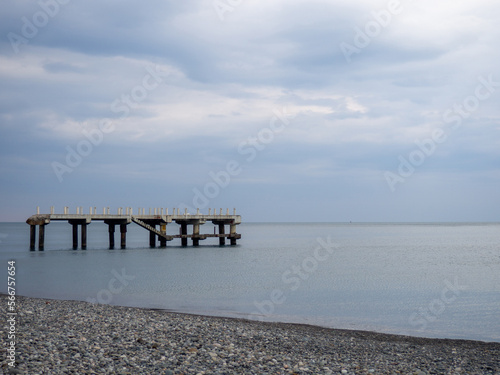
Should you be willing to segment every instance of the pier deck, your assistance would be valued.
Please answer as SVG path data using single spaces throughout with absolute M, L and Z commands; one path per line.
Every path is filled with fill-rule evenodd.
M 195 215 L 186 212 L 179 214 L 179 209 L 174 209 L 172 214 L 168 215 L 168 209 L 158 208 L 150 209 L 146 215 L 145 209 L 139 209 L 137 214 L 133 214 L 132 208 L 119 208 L 117 214 L 111 214 L 109 208 L 104 208 L 102 214 L 98 214 L 96 208 L 90 208 L 88 214 L 84 213 L 83 208 L 78 207 L 76 213 L 69 213 L 69 208 L 65 206 L 63 214 L 56 214 L 51 206 L 51 214 L 40 214 L 39 207 L 36 214 L 27 219 L 26 223 L 30 225 L 30 250 L 35 250 L 36 240 L 36 227 L 39 227 L 38 250 L 44 251 L 45 226 L 52 221 L 66 221 L 72 225 L 73 235 L 73 249 L 78 249 L 78 226 L 81 226 L 81 249 L 87 249 L 87 226 L 93 221 L 102 221 L 108 225 L 109 239 L 109 248 L 113 249 L 115 245 L 114 235 L 116 226 L 119 226 L 121 237 L 120 245 L 122 249 L 126 248 L 126 241 L 127 225 L 133 222 L 149 231 L 149 241 L 150 247 L 155 247 L 157 238 L 160 243 L 160 247 L 165 247 L 167 242 L 179 238 L 183 247 L 188 245 L 188 239 L 192 240 L 193 246 L 199 246 L 199 241 L 214 237 L 219 239 L 219 245 L 224 245 L 226 238 L 230 241 L 231 245 L 236 245 L 236 240 L 241 238 L 241 234 L 236 233 L 236 226 L 241 223 L 241 216 L 236 214 L 235 209 L 233 215 L 229 215 L 229 209 L 226 210 L 226 214 L 222 214 L 222 208 L 219 212 L 209 209 L 209 214 L 200 214 L 199 209 Z M 200 234 L 200 226 L 210 221 L 215 225 L 213 234 Z M 173 223 L 180 225 L 178 234 L 167 233 L 167 225 Z M 225 231 L 225 225 L 229 225 L 229 233 Z M 192 226 L 191 234 L 188 233 L 188 226 Z

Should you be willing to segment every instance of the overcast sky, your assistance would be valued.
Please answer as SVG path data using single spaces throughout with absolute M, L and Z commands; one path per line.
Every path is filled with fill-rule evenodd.
M 236 207 L 245 221 L 500 221 L 500 9 L 494 0 L 392 1 L 356 0 L 235 0 L 131 1 L 5 0 L 0 11 L 0 221 L 24 221 L 39 205 L 44 213 L 54 206 L 60 213 L 64 207 L 121 207 L 187 207 L 190 213 L 197 209 Z

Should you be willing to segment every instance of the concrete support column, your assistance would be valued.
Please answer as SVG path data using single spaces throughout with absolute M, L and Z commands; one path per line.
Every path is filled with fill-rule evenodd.
M 114 249 L 115 244 L 114 239 L 115 228 L 115 224 L 110 224 L 112 223 L 108 224 L 109 240 L 109 249 Z
M 121 249 L 125 249 L 126 247 L 126 240 L 127 224 L 120 224 L 121 242 Z
M 30 250 L 33 251 L 35 250 L 36 232 L 36 225 L 30 225 Z
M 43 224 L 41 225 L 39 225 L 39 251 L 44 251 L 44 239 L 45 225 Z
M 165 247 L 167 246 L 167 242 L 166 238 L 162 237 L 159 237 L 160 245 L 160 247 Z M 166 224 L 160 224 L 160 231 L 165 234 L 166 234 Z
M 193 246 L 199 246 L 199 237 L 198 239 L 200 232 L 200 224 L 193 224 Z
M 231 236 L 230 238 L 231 244 L 232 246 L 236 245 L 236 236 L 235 238 L 236 232 L 236 225 L 232 224 L 230 226 L 230 232 Z
M 150 231 L 149 234 L 149 243 L 151 248 L 154 248 L 156 245 L 156 235 L 155 233 Z M 154 228 L 156 228 L 156 225 L 154 224 L 149 224 Z
M 219 224 L 219 235 L 224 235 L 225 233 L 225 228 L 224 224 Z M 225 238 L 224 236 L 220 236 L 219 239 L 219 245 L 223 246 L 224 244 L 225 246 Z
M 86 250 L 87 248 L 87 224 L 85 223 L 81 225 L 81 248 L 82 250 Z
M 78 224 L 76 223 L 72 223 L 72 234 L 73 246 L 73 250 L 76 250 L 78 247 Z
M 181 223 L 181 235 L 187 235 L 187 224 L 185 223 Z M 181 245 L 183 246 L 187 246 L 188 242 L 188 241 L 187 237 L 182 237 L 181 240 Z
M 159 238 L 160 242 L 160 247 L 164 248 L 165 247 L 167 246 L 167 242 L 166 238 L 162 237 Z

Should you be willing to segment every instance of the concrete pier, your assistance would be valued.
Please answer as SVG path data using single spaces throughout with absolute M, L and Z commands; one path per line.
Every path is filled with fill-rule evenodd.
M 42 215 L 36 214 L 38 215 L 34 215 L 27 220 L 27 222 L 30 226 L 30 250 L 34 252 L 36 245 L 36 226 L 40 227 L 39 228 L 38 245 L 39 252 L 44 250 L 45 226 L 50 223 L 50 219 L 46 217 L 48 215 Z M 38 212 L 38 207 L 37 210 Z
M 75 214 L 70 213 L 69 207 L 64 207 L 63 214 L 56 214 L 54 207 L 50 207 L 50 214 L 41 214 L 37 206 L 37 214 L 27 219 L 26 223 L 30 225 L 30 250 L 34 251 L 36 247 L 36 227 L 39 226 L 38 247 L 40 251 L 44 250 L 45 227 L 52 221 L 67 221 L 72 227 L 72 246 L 74 250 L 78 249 L 78 226 L 81 226 L 81 249 L 85 250 L 87 246 L 87 227 L 93 221 L 102 221 L 108 225 L 109 241 L 109 249 L 115 249 L 115 228 L 119 225 L 120 233 L 120 247 L 125 250 L 126 244 L 127 227 L 132 221 L 149 231 L 149 247 L 156 247 L 157 238 L 161 247 L 166 247 L 169 241 L 180 238 L 182 246 L 188 246 L 188 240 L 191 239 L 193 246 L 199 246 L 201 241 L 212 237 L 219 238 L 219 246 L 224 246 L 227 238 L 233 247 L 242 236 L 236 232 L 237 225 L 241 223 L 241 216 L 236 214 L 236 209 L 231 216 L 228 208 L 223 216 L 223 210 L 209 209 L 208 215 L 200 213 L 199 208 L 193 216 L 184 209 L 184 213 L 179 214 L 179 209 L 174 208 L 170 216 L 168 208 L 159 208 L 149 209 L 146 214 L 146 208 L 138 208 L 137 215 L 133 215 L 133 209 L 129 207 L 117 209 L 117 214 L 110 214 L 110 207 L 105 207 L 101 214 L 97 214 L 97 208 L 90 207 L 88 215 L 84 213 L 83 207 L 77 207 Z M 214 226 L 214 234 L 201 233 L 201 228 L 209 220 Z M 180 226 L 176 234 L 167 234 L 167 227 L 174 222 Z M 229 232 L 225 230 L 225 225 L 229 225 Z M 192 226 L 191 235 L 188 227 Z

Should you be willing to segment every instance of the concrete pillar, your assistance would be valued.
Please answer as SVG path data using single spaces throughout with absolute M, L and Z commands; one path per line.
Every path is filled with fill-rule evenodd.
M 126 240 L 127 224 L 120 224 L 121 242 L 121 249 L 125 249 L 126 247 Z
M 50 211 L 51 215 L 54 214 L 54 206 L 51 206 L 51 210 L 50 208 L 51 212 Z
M 160 242 L 160 247 L 164 248 L 165 247 L 167 246 L 167 242 L 166 238 L 162 237 L 159 238 Z
M 167 246 L 167 242 L 166 238 L 162 237 L 159 237 L 160 245 L 160 247 L 165 247 Z M 166 234 L 166 224 L 160 224 L 160 231 L 165 234 Z
M 225 228 L 224 224 L 219 224 L 219 235 L 224 235 L 225 233 Z M 223 246 L 224 244 L 225 246 L 225 238 L 224 236 L 220 236 L 219 239 L 219 245 Z
M 114 242 L 115 224 L 108 224 L 109 240 L 109 247 L 110 249 L 114 249 L 115 244 Z
M 81 226 L 81 248 L 82 250 L 86 250 L 87 248 L 87 224 L 85 223 L 84 222 Z
M 39 225 L 39 251 L 44 251 L 44 239 L 45 225 L 43 224 L 41 225 Z
M 33 251 L 35 250 L 36 232 L 36 225 L 30 225 L 30 250 Z
M 181 235 L 187 235 L 187 223 L 181 223 Z M 183 246 L 187 246 L 188 241 L 187 237 L 182 237 L 181 240 L 181 245 Z
M 73 246 L 73 250 L 76 250 L 78 247 L 78 224 L 73 222 L 72 225 L 72 232 Z
M 236 225 L 232 224 L 230 226 L 230 233 L 231 237 L 230 238 L 231 244 L 232 246 L 236 245 L 236 236 L 235 238 L 236 232 Z
M 149 234 L 149 239 L 150 247 L 153 248 L 156 246 L 156 235 L 155 233 L 150 231 Z M 154 228 L 156 228 L 156 225 L 152 224 L 149 224 Z
M 200 235 L 200 224 L 198 223 L 194 224 L 193 225 L 193 246 L 199 246 L 199 238 L 195 238 Z
M 37 214 L 40 214 L 40 208 L 41 207 L 37 206 Z

